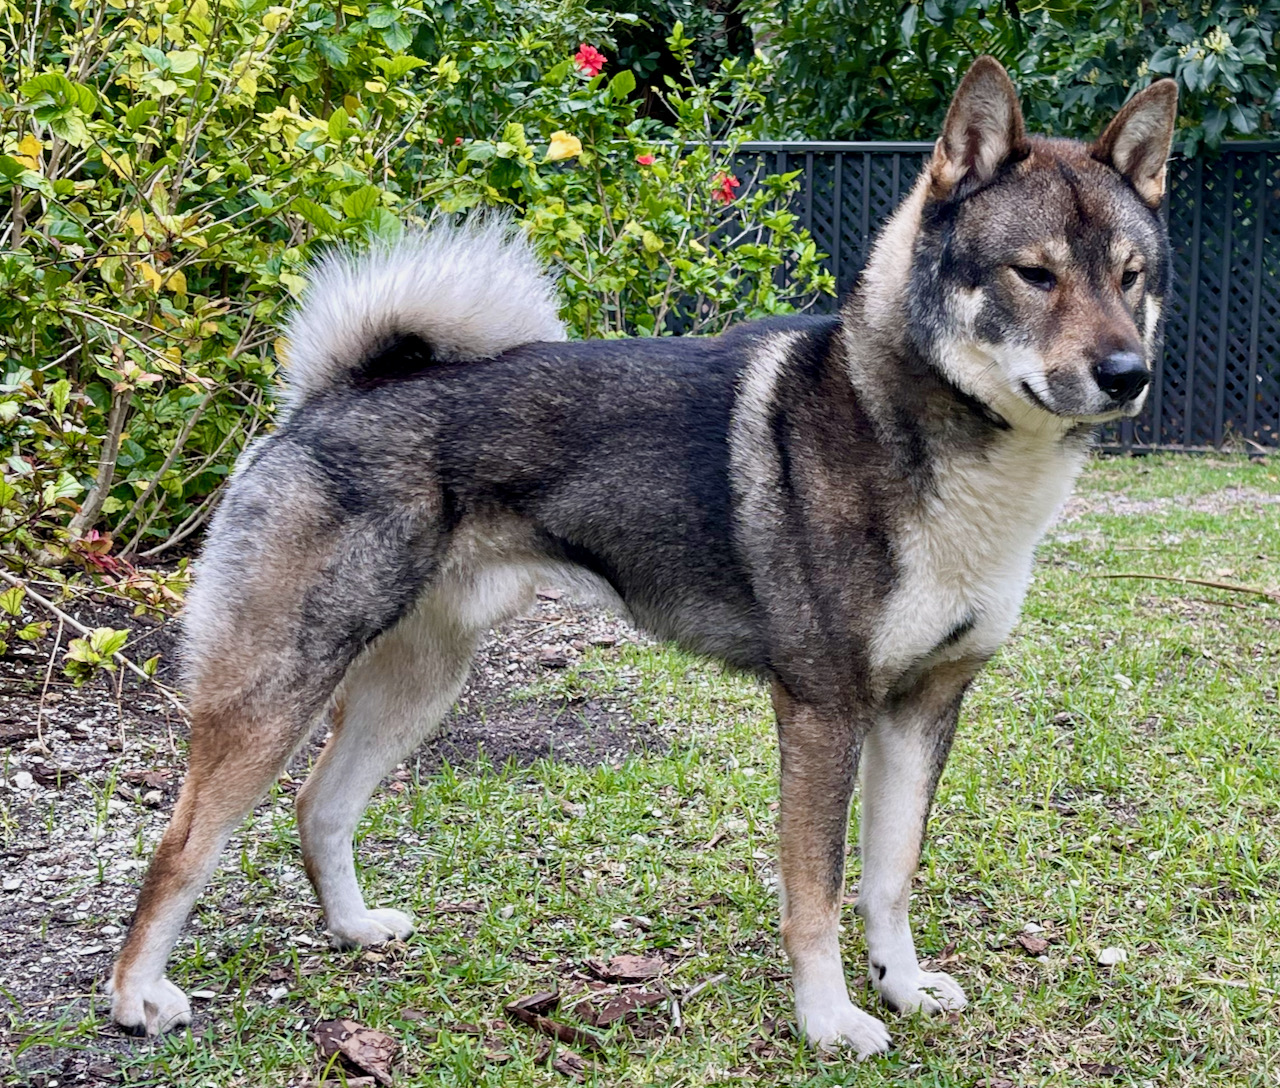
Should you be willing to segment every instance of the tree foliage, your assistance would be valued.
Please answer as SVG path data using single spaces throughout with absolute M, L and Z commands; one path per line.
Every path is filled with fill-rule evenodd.
M 1177 146 L 1187 153 L 1230 137 L 1265 136 L 1280 132 L 1280 61 L 1274 36 L 1280 27 L 1280 0 L 1260 0 L 1256 3 L 1130 0 L 858 0 L 794 0 L 781 4 L 749 0 L 757 44 L 772 54 L 777 63 L 776 90 L 760 123 L 764 135 L 825 139 L 933 139 L 959 75 L 979 53 L 991 53 L 1011 69 L 1021 89 L 1029 120 L 1040 130 L 1078 137 L 1088 136 L 1135 91 L 1164 75 L 1177 79 L 1182 95 Z

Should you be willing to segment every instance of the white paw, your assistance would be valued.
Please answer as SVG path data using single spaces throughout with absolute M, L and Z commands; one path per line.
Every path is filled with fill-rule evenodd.
M 174 985 L 165 978 L 143 983 L 113 980 L 107 983 L 107 992 L 111 997 L 111 1014 L 113 1019 L 127 1034 L 153 1036 L 191 1023 L 191 1008 L 186 996 Z
M 824 1051 L 832 1051 L 849 1046 L 855 1051 L 859 1060 L 864 1060 L 874 1055 L 887 1052 L 890 1048 L 890 1035 L 885 1025 L 878 1019 L 857 1008 L 846 999 L 821 1008 L 806 1011 L 797 1008 L 797 1017 L 805 1037 L 810 1044 Z
M 963 1009 L 968 1002 L 962 989 L 950 975 L 940 972 L 932 973 L 916 970 L 913 976 L 901 971 L 895 973 L 890 969 L 883 978 L 876 977 L 880 972 L 873 966 L 870 976 L 873 985 L 887 1006 L 896 1012 L 905 1013 L 923 1012 L 933 1014 Z
M 355 917 L 329 924 L 332 945 L 339 949 L 347 949 L 384 943 L 391 940 L 407 938 L 415 929 L 413 918 L 403 913 L 390 909 L 373 909 Z

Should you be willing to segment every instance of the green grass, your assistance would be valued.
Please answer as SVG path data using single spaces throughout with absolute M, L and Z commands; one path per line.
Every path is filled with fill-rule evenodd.
M 892 1055 L 860 1065 L 815 1057 L 785 1034 L 761 1034 L 768 1018 L 790 1016 L 789 986 L 776 936 L 774 808 L 777 764 L 767 697 L 757 685 L 668 649 L 634 646 L 598 651 L 533 694 L 543 697 L 602 697 L 679 731 L 672 750 L 607 767 L 460 768 L 378 795 L 362 827 L 363 879 L 371 904 L 412 907 L 422 928 L 385 958 L 328 952 L 319 942 L 318 911 L 299 880 L 295 833 L 284 792 L 242 837 L 181 948 L 171 976 L 184 989 L 217 991 L 216 1001 L 197 1001 L 198 1031 L 136 1045 L 122 1067 L 127 1083 L 268 1086 L 298 1083 L 321 1069 L 306 1031 L 318 1019 L 346 1016 L 393 1033 L 402 1043 L 397 1085 L 561 1085 L 566 1077 L 534 1062 L 536 1037 L 501 1020 L 505 1001 L 559 981 L 568 990 L 588 957 L 658 949 L 669 959 L 666 983 L 678 991 L 722 971 L 729 976 L 684 1007 L 685 1033 L 612 1031 L 594 1082 L 603 1085 L 807 1084 L 822 1085 L 1280 1085 L 1280 605 L 1257 596 L 1159 581 L 1106 579 L 1116 572 L 1193 577 L 1253 586 L 1280 587 L 1280 504 L 1214 501 L 1226 487 L 1280 494 L 1280 469 L 1274 460 L 1154 458 L 1093 463 L 1079 489 L 1092 506 L 1125 499 L 1131 513 L 1094 512 L 1058 528 L 1042 549 L 1022 623 L 969 698 L 955 751 L 942 781 L 912 910 L 921 953 L 945 959 L 972 999 L 965 1013 L 941 1021 L 885 1015 L 896 1042 Z M 46 1040 L 91 1047 L 106 1028 L 106 1003 L 98 999 L 95 1017 L 29 1026 Z M 844 945 L 855 999 L 876 1010 L 865 986 L 862 937 L 849 910 Z M 1015 941 L 1029 922 L 1045 927 L 1043 962 Z M 1110 969 L 1096 964 L 1101 947 L 1123 948 L 1128 960 Z M 439 904 L 480 903 L 479 913 L 434 913 Z M 452 1029 L 460 1022 L 481 1025 L 490 1040 Z M 505 1065 L 488 1060 L 486 1045 L 512 1055 Z

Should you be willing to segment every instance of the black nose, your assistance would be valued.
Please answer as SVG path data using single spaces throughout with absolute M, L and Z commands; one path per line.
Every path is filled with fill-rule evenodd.
M 1116 401 L 1122 403 L 1132 400 L 1140 394 L 1150 381 L 1150 374 L 1139 355 L 1133 352 L 1124 351 L 1113 353 L 1095 364 L 1094 371 L 1095 380 L 1102 391 Z

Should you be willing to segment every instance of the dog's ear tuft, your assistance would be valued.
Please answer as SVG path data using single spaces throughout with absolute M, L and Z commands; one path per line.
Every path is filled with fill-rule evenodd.
M 1011 156 L 1025 154 L 1026 146 L 1024 124 L 1015 89 L 1006 71 L 993 57 L 983 55 L 975 61 L 962 80 L 952 100 L 930 165 L 931 195 L 936 199 L 945 199 L 953 194 L 961 180 L 968 178 L 980 184 L 990 179 Z
M 1139 92 L 1123 107 L 1090 149 L 1094 158 L 1114 168 L 1128 180 L 1145 203 L 1152 208 L 1159 206 L 1164 194 L 1166 167 L 1174 133 L 1178 93 L 1176 82 L 1171 79 L 1162 79 Z

